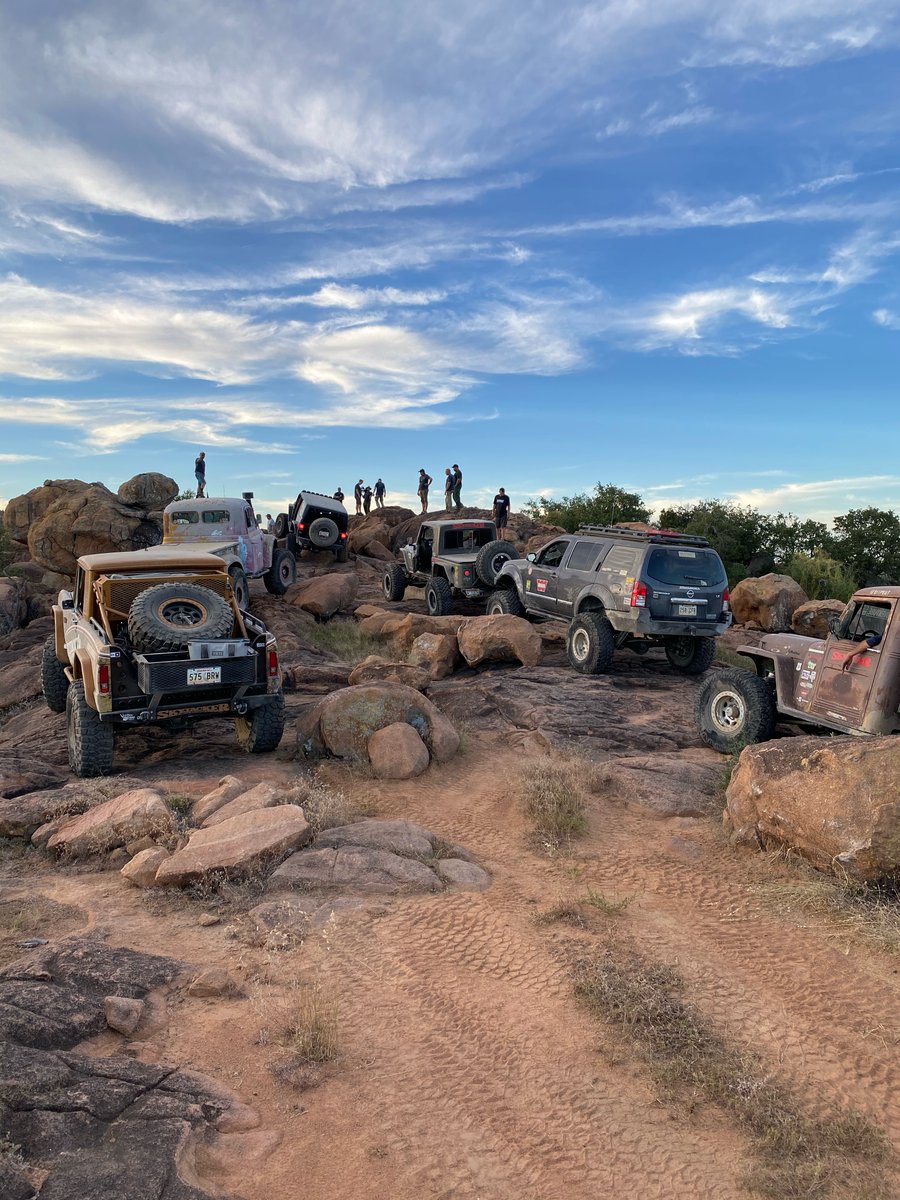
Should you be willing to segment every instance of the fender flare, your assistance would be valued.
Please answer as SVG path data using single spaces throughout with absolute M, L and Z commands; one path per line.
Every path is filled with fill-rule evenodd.
M 494 590 L 511 582 L 520 598 L 524 603 L 525 592 L 521 576 L 518 572 L 508 569 L 508 564 L 504 564 L 495 579 Z
M 578 596 L 573 607 L 573 616 L 579 615 L 585 611 L 599 607 L 606 611 L 615 611 L 617 607 L 615 599 L 609 589 L 599 584 L 589 584 Z M 592 600 L 599 601 L 599 605 L 585 602 Z
M 85 699 L 89 707 L 96 710 L 95 691 L 95 682 L 94 663 L 87 651 L 79 648 L 76 652 L 75 664 L 73 663 L 72 671 L 73 681 L 81 678 L 84 682 Z

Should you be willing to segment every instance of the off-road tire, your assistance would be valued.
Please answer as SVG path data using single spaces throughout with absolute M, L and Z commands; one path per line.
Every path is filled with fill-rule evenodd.
M 388 601 L 399 601 L 404 598 L 406 587 L 406 574 L 401 564 L 395 563 L 388 566 L 385 570 L 382 582 L 383 594 Z
M 506 540 L 495 540 L 488 543 L 479 549 L 475 562 L 475 571 L 477 576 L 483 584 L 489 587 L 495 586 L 498 574 L 504 564 L 519 557 L 519 553 L 514 545 Z
M 748 745 L 769 740 L 774 732 L 777 713 L 777 707 L 772 685 L 752 672 L 739 669 L 730 669 L 714 673 L 701 685 L 696 704 L 695 715 L 701 737 L 705 743 L 721 753 L 733 753 Z
M 287 538 L 291 531 L 291 525 L 288 513 L 279 513 L 275 520 L 274 527 L 274 536 L 280 540 Z
M 486 607 L 487 616 L 505 614 L 522 617 L 526 616 L 526 610 L 515 587 L 500 587 L 489 596 Z
M 453 596 L 452 589 L 448 581 L 443 576 L 435 576 L 428 581 L 425 591 L 425 602 L 429 616 L 442 616 L 451 615 L 453 611 Z
M 318 550 L 324 550 L 331 549 L 339 537 L 340 531 L 336 522 L 328 517 L 319 517 L 312 522 L 306 532 L 309 540 L 314 548 Z
M 88 705 L 82 679 L 70 684 L 66 701 L 67 739 L 69 764 L 73 773 L 80 778 L 89 778 L 111 774 L 113 765 L 114 749 L 114 731 L 112 725 L 102 723 L 98 713 Z
M 164 583 L 145 589 L 135 597 L 128 615 L 128 635 L 134 649 L 141 652 L 165 652 L 182 650 L 193 640 L 218 640 L 230 637 L 233 631 L 234 617 L 231 607 L 226 600 L 207 588 L 194 584 Z
M 349 550 L 346 543 L 336 550 L 336 562 L 342 564 L 347 563 L 349 559 Z
M 235 731 L 238 745 L 248 753 L 261 753 L 274 751 L 279 745 L 282 738 L 285 724 L 285 708 L 283 691 L 279 691 L 271 695 L 266 703 L 253 709 L 244 717 L 235 718 Z
M 236 603 L 241 610 L 249 609 L 250 597 L 250 588 L 247 576 L 241 567 L 234 565 L 228 570 Z
M 296 561 L 294 555 L 287 550 L 275 550 L 271 566 L 263 577 L 265 586 L 269 593 L 275 595 L 283 595 L 292 584 L 296 582 Z
M 699 675 L 707 671 L 714 661 L 716 650 L 715 638 L 708 637 L 674 637 L 666 637 L 664 648 L 669 664 L 677 671 L 685 675 Z
M 51 634 L 44 643 L 41 660 L 41 685 L 44 698 L 51 711 L 58 713 L 66 712 L 66 702 L 70 684 L 65 672 L 65 668 L 56 656 L 56 634 Z
M 600 612 L 587 611 L 574 618 L 568 627 L 566 645 L 568 661 L 573 668 L 583 674 L 595 675 L 606 672 L 612 664 L 615 642 L 614 630 L 608 619 Z

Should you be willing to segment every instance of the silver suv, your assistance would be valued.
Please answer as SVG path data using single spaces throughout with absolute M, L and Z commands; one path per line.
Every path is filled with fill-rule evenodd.
M 509 613 L 539 620 L 556 620 L 568 623 L 567 651 L 570 664 L 581 673 L 596 674 L 609 669 L 615 649 L 626 648 L 640 654 L 661 645 L 674 669 L 689 675 L 700 674 L 710 666 L 715 655 L 715 639 L 731 625 L 727 576 L 720 557 L 704 538 L 665 531 L 640 531 L 610 526 L 582 526 L 576 533 L 559 536 L 535 554 L 503 564 L 487 606 L 488 614 Z

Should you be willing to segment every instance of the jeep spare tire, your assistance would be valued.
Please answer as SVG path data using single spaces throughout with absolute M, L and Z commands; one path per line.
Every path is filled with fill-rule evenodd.
M 277 539 L 281 540 L 287 538 L 290 532 L 290 520 L 288 514 L 282 513 L 276 517 L 274 525 L 274 534 Z
M 327 517 L 319 517 L 314 520 L 309 527 L 308 534 L 309 539 L 315 547 L 323 549 L 330 548 L 339 538 L 339 530 L 335 521 Z
M 233 631 L 234 615 L 229 603 L 210 589 L 194 584 L 165 583 L 150 587 L 139 593 L 131 605 L 127 624 L 129 638 L 134 648 L 141 652 L 160 652 L 181 650 L 194 640 L 217 640 L 230 637 Z
M 475 566 L 476 574 L 483 584 L 492 588 L 496 584 L 497 577 L 504 564 L 519 557 L 517 549 L 511 542 L 504 540 L 494 540 L 481 547 L 476 557 Z

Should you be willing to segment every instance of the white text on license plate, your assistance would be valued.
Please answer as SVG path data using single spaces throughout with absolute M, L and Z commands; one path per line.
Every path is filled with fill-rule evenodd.
M 221 666 L 189 668 L 187 672 L 187 685 L 200 685 L 217 683 L 221 682 Z
M 680 604 L 676 606 L 676 615 L 682 617 L 696 617 L 697 613 L 697 606 L 690 604 Z

